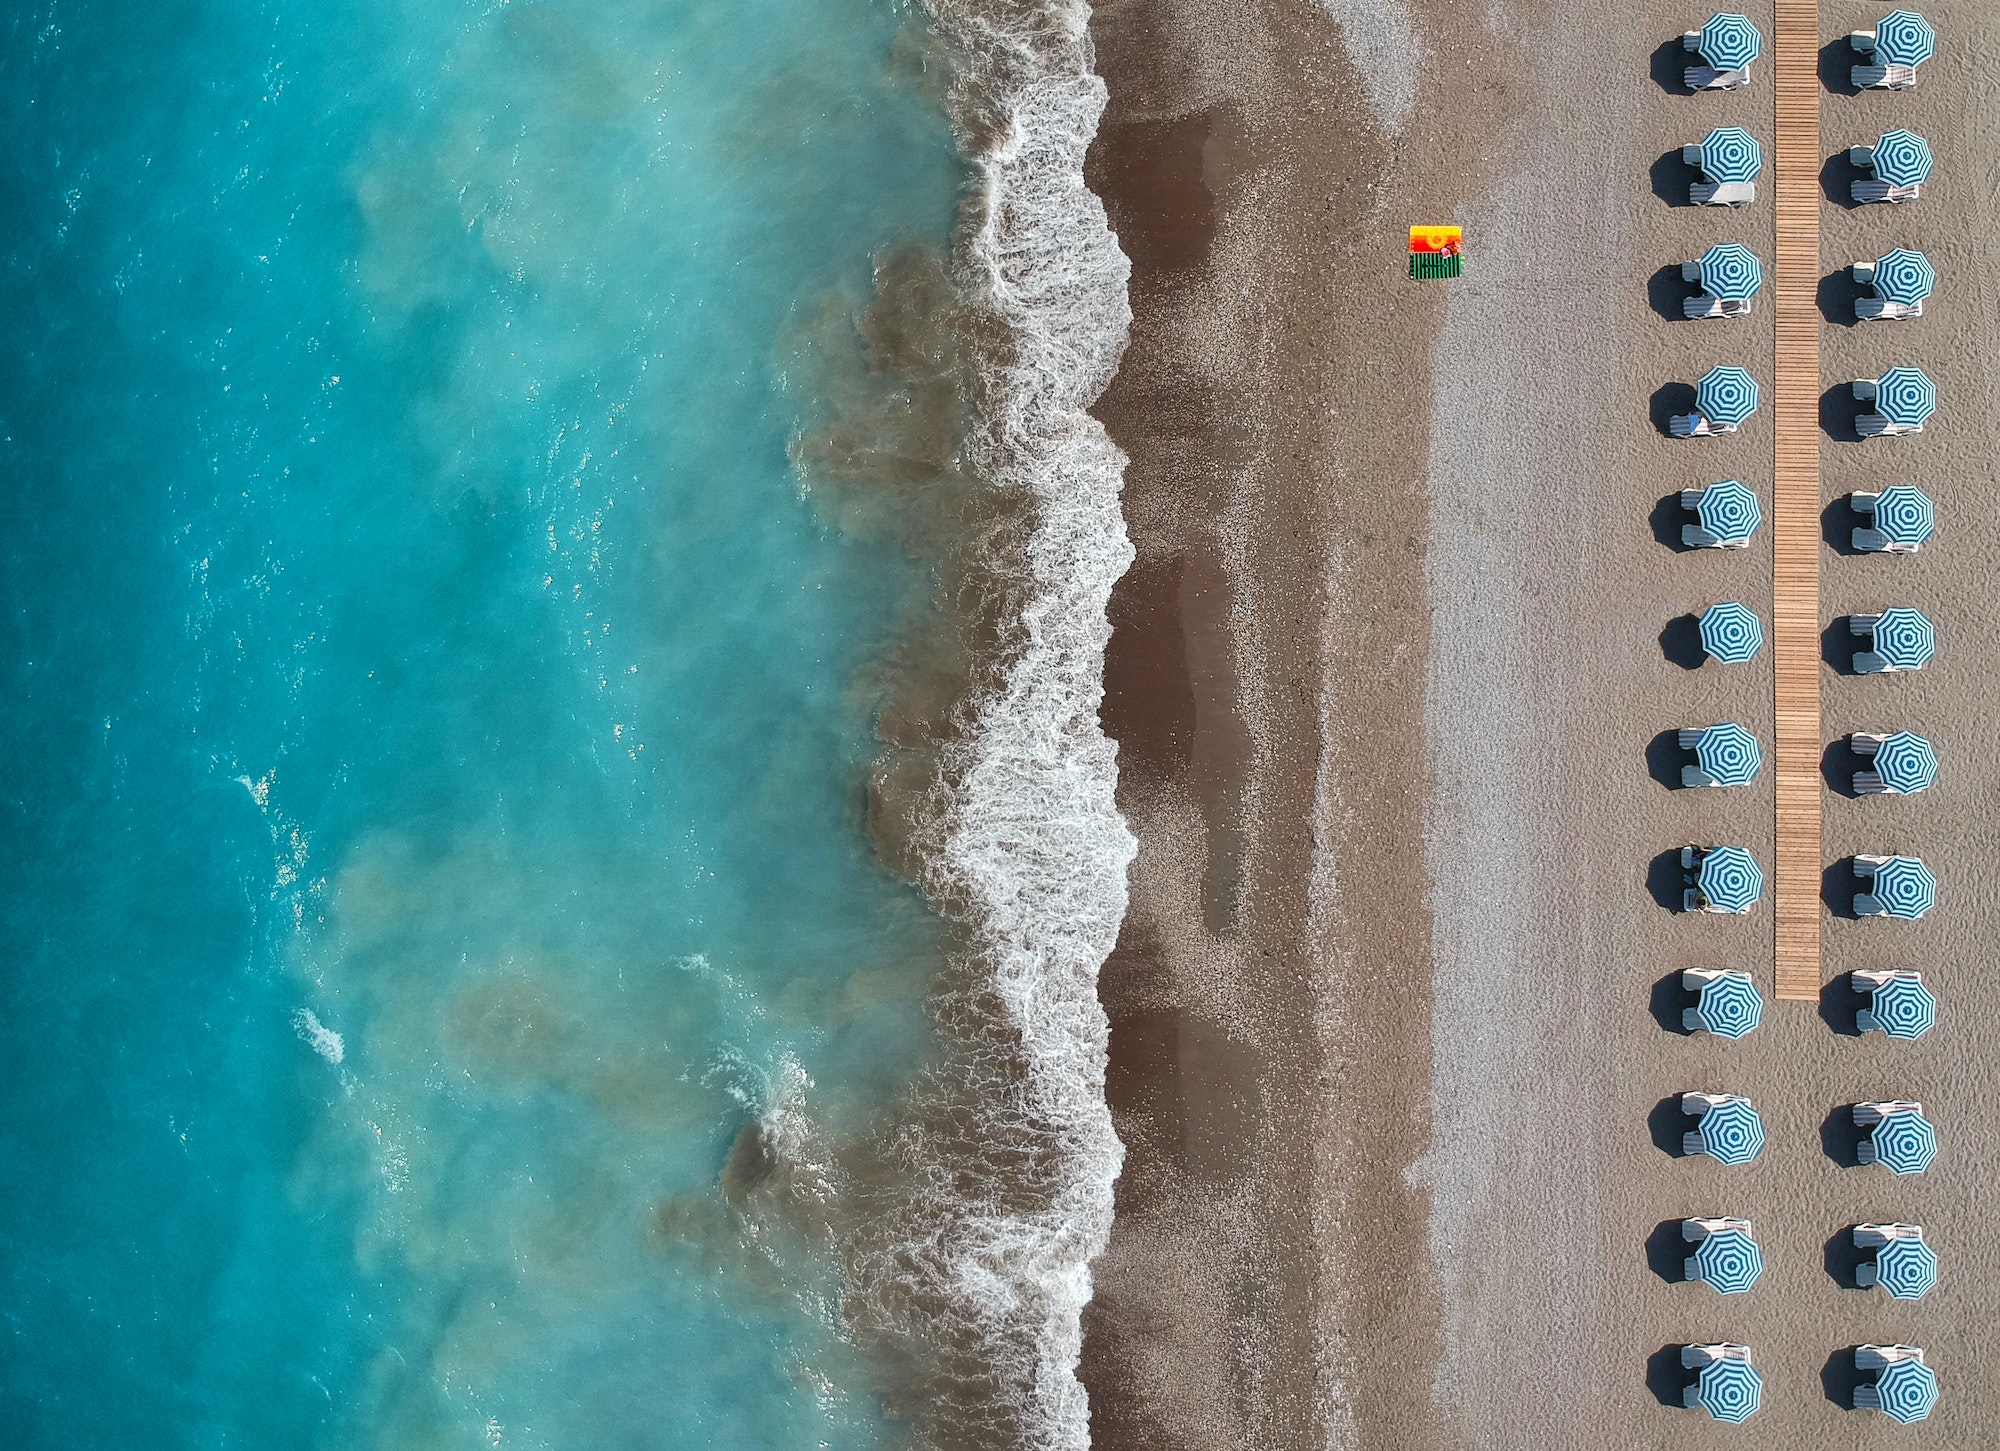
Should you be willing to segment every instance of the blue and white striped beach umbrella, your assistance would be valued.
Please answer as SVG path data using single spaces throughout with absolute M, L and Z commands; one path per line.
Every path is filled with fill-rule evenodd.
M 1745 913 L 1761 899 L 1765 881 L 1760 866 L 1746 849 L 1735 846 L 1718 846 L 1704 853 L 1697 870 L 1697 889 L 1712 906 L 1726 912 Z
M 1696 384 L 1696 411 L 1712 423 L 1727 426 L 1739 425 L 1750 417 L 1759 406 L 1759 387 L 1749 373 L 1739 367 L 1725 365 L 1711 368 Z
M 1873 527 L 1894 544 L 1919 545 L 1928 540 L 1934 530 L 1935 513 L 1933 503 L 1924 492 L 1912 485 L 1896 484 L 1880 491 L 1873 510 Z
M 1872 284 L 1879 296 L 1887 301 L 1912 306 L 1927 299 L 1934 290 L 1936 278 L 1934 266 L 1925 254 L 1919 251 L 1898 248 L 1882 256 L 1874 265 Z
M 1697 51 L 1710 67 L 1719 71 L 1738 70 L 1748 66 L 1761 53 L 1761 33 L 1747 17 L 1732 13 L 1718 13 L 1711 16 L 1701 28 Z
M 1874 147 L 1873 170 L 1877 179 L 1891 186 L 1916 186 L 1929 179 L 1933 168 L 1933 157 L 1927 141 L 1914 133 L 1899 128 L 1883 134 Z
M 1711 131 L 1699 145 L 1700 169 L 1710 180 L 1717 183 L 1736 183 L 1753 181 L 1762 171 L 1762 154 L 1760 142 L 1740 127 L 1721 127 Z M 1928 163 L 1928 149 L 1924 156 Z
M 1880 1247 L 1875 1258 L 1876 1283 L 1887 1291 L 1893 1299 L 1920 1300 L 1935 1286 L 1938 1276 L 1938 1262 L 1934 1249 L 1924 1240 L 1913 1238 L 1897 1238 Z
M 1710 980 L 1701 987 L 1695 1011 L 1697 1020 L 1706 1031 L 1726 1039 L 1741 1039 L 1760 1024 L 1764 1004 L 1760 995 L 1747 974 L 1731 972 Z
M 1919 1112 L 1905 1111 L 1888 1115 L 1874 1126 L 1870 1136 L 1874 1159 L 1899 1176 L 1923 1174 L 1933 1160 L 1938 1148 L 1935 1127 Z
M 1722 243 L 1709 248 L 1698 262 L 1703 290 L 1720 299 L 1731 301 L 1746 301 L 1759 294 L 1764 280 L 1761 262 L 1749 248 L 1739 243 Z
M 1935 34 L 1931 25 L 1918 13 L 1898 9 L 1884 18 L 1876 28 L 1875 58 L 1880 64 L 1916 66 L 1933 57 L 1936 47 Z
M 1890 1365 L 1881 1372 L 1875 1386 L 1882 1411 L 1900 1424 L 1909 1424 L 1926 1419 L 1934 1409 L 1939 1396 L 1936 1375 L 1929 1366 L 1916 1360 L 1901 1360 Z
M 1717 1359 L 1702 1367 L 1696 1389 L 1696 1403 L 1714 1419 L 1733 1424 L 1741 1424 L 1759 1409 L 1761 1402 L 1761 1377 L 1747 1361 L 1734 1359 Z
M 1875 753 L 1874 768 L 1885 786 L 1894 792 L 1910 794 L 1928 789 L 1936 779 L 1938 763 L 1934 750 L 1926 738 L 1908 731 L 1897 731 L 1887 737 Z
M 1704 650 L 1717 661 L 1727 664 L 1744 663 L 1756 657 L 1764 641 L 1763 629 L 1756 615 L 1740 602 L 1723 602 L 1709 607 L 1699 618 L 1699 633 Z
M 1736 544 L 1748 541 L 1761 524 L 1761 507 L 1755 493 L 1740 481 L 1727 479 L 1703 488 L 1696 510 L 1700 526 L 1725 544 Z
M 1881 612 L 1873 632 L 1873 649 L 1890 665 L 1898 669 L 1919 669 L 1931 659 L 1935 649 L 1935 630 L 1927 616 L 1914 608 L 1894 607 Z
M 1937 409 L 1936 386 L 1926 373 L 1916 367 L 1898 366 L 1890 369 L 1877 379 L 1876 409 L 1893 423 L 1906 427 L 1921 427 Z
M 1697 737 L 1695 751 L 1699 769 L 1721 786 L 1747 785 L 1755 780 L 1761 770 L 1761 749 L 1757 740 L 1747 729 L 1733 722 L 1723 722 L 1703 729 Z
M 1700 1242 L 1693 1257 L 1698 1279 L 1724 1295 L 1748 1292 L 1764 1269 L 1761 1249 L 1750 1235 L 1735 1229 L 1726 1229 L 1708 1235 Z
M 1760 1116 L 1746 1100 L 1735 1097 L 1709 1110 L 1699 1119 L 1703 1153 L 1725 1165 L 1736 1166 L 1751 1162 L 1760 1155 L 1765 1141 L 1765 1131 Z
M 1892 977 L 1872 991 L 1869 1012 L 1875 1026 L 1890 1037 L 1902 1040 L 1913 1040 L 1925 1035 L 1936 1023 L 1936 1006 L 1934 996 L 1920 979 L 1912 977 Z
M 1876 898 L 1886 916 L 1904 920 L 1914 920 L 1923 916 L 1935 906 L 1936 878 L 1920 858 L 1896 856 L 1890 858 L 1875 871 L 1869 891 Z

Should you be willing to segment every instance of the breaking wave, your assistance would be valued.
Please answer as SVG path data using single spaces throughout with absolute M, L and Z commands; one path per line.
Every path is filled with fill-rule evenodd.
M 1081 0 L 926 0 L 951 62 L 946 106 L 972 173 L 949 266 L 965 433 L 953 465 L 976 498 L 946 586 L 961 633 L 963 690 L 931 749 L 930 786 L 908 821 L 908 865 L 959 936 L 953 969 L 935 1007 L 946 1050 L 893 1148 L 896 1187 L 853 1252 L 851 1316 L 862 1330 L 909 1343 L 922 1380 L 918 1435 L 933 1446 L 1083 1448 L 1089 1443 L 1086 1397 L 1076 1375 L 1092 1260 L 1109 1238 L 1113 1184 L 1124 1159 L 1104 1097 L 1108 1028 L 1095 985 L 1122 923 L 1134 841 L 1115 807 L 1116 755 L 1098 723 L 1110 589 L 1132 560 L 1119 502 L 1125 458 L 1087 411 L 1114 376 L 1129 331 L 1128 264 L 1082 171 L 1105 102 Z

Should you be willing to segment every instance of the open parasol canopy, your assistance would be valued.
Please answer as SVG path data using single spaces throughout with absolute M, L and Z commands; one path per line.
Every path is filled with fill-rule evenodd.
M 1761 33 L 1747 17 L 1733 13 L 1718 13 L 1711 16 L 1701 27 L 1697 49 L 1706 64 L 1718 71 L 1740 70 L 1748 66 L 1761 53 Z
M 1877 899 L 1886 915 L 1903 920 L 1914 920 L 1923 916 L 1936 905 L 1936 878 L 1920 858 L 1897 856 L 1890 858 L 1875 870 L 1869 891 Z
M 1756 615 L 1740 602 L 1723 602 L 1709 607 L 1699 618 L 1699 633 L 1704 650 L 1717 661 L 1727 664 L 1744 663 L 1756 657 L 1764 642 L 1763 628 Z
M 1886 1290 L 1893 1299 L 1920 1300 L 1935 1286 L 1938 1276 L 1938 1263 L 1935 1251 L 1926 1241 L 1911 1236 L 1891 1240 L 1877 1251 L 1874 1264 L 1877 1284 Z
M 1701 987 L 1695 1010 L 1696 1019 L 1707 1032 L 1728 1039 L 1741 1039 L 1760 1024 L 1764 1005 L 1760 995 L 1747 974 L 1730 972 L 1710 980 Z
M 1760 1117 L 1750 1103 L 1740 1098 L 1732 1098 L 1710 1109 L 1701 1117 L 1700 1126 L 1703 1153 L 1725 1165 L 1736 1166 L 1751 1162 L 1761 1154 L 1765 1139 L 1765 1130 Z
M 1921 545 L 1934 533 L 1935 511 L 1931 499 L 1921 490 L 1911 485 L 1895 484 L 1881 491 L 1877 497 L 1873 511 L 1873 527 L 1894 544 Z
M 1897 10 L 1885 17 L 1876 28 L 1875 58 L 1883 65 L 1916 66 L 1932 58 L 1936 48 L 1935 32 L 1929 22 L 1918 13 L 1906 10 Z
M 1746 849 L 1734 846 L 1719 846 L 1710 850 L 1703 856 L 1697 871 L 1697 888 L 1712 905 L 1726 912 L 1745 913 L 1760 900 L 1764 886 L 1763 874 L 1757 862 Z
M 1884 785 L 1894 792 L 1909 794 L 1928 789 L 1935 781 L 1938 770 L 1938 762 L 1934 750 L 1926 738 L 1908 731 L 1897 731 L 1886 738 L 1875 753 L 1873 767 Z
M 1750 539 L 1761 524 L 1761 507 L 1754 492 L 1738 480 L 1727 479 L 1703 488 L 1695 512 L 1702 528 L 1725 544 L 1741 543 Z
M 1717 298 L 1729 301 L 1746 301 L 1756 296 L 1762 287 L 1764 279 L 1761 262 L 1749 248 L 1739 243 L 1722 243 L 1710 247 L 1698 261 L 1702 289 Z
M 1938 1148 L 1935 1128 L 1923 1114 L 1914 1110 L 1888 1114 L 1874 1125 L 1870 1137 L 1875 1161 L 1882 1164 L 1898 1176 L 1923 1174 L 1933 1160 Z
M 1893 607 L 1881 613 L 1873 631 L 1873 649 L 1890 665 L 1898 669 L 1919 669 L 1931 659 L 1935 649 L 1935 630 L 1929 618 L 1915 608 Z
M 1920 428 L 1936 411 L 1938 399 L 1935 384 L 1926 373 L 1916 367 L 1898 366 L 1890 369 L 1877 379 L 1875 408 L 1892 423 L 1905 427 Z
M 1936 1020 L 1935 997 L 1918 977 L 1891 977 L 1872 991 L 1869 1011 L 1876 1026 L 1893 1039 L 1914 1040 L 1931 1030 Z
M 1909 1424 L 1926 1419 L 1935 1408 L 1939 1396 L 1935 1371 L 1919 1360 L 1907 1359 L 1892 1363 L 1881 1372 L 1875 1385 L 1881 1410 L 1900 1424 Z
M 1762 171 L 1762 144 L 1740 127 L 1721 127 L 1713 130 L 1699 144 L 1700 170 L 1712 181 L 1718 183 L 1737 183 L 1753 181 Z M 1929 155 L 1927 147 L 1924 154 L 1927 164 Z
M 1899 128 L 1883 134 L 1873 149 L 1873 171 L 1878 180 L 1892 186 L 1909 186 L 1918 185 L 1928 180 L 1933 171 L 1933 156 L 1927 141 L 1914 133 Z
M 1755 412 L 1759 404 L 1758 386 L 1749 373 L 1739 367 L 1723 365 L 1712 368 L 1699 379 L 1696 386 L 1696 411 L 1715 425 L 1738 426 Z
M 1695 752 L 1699 769 L 1721 786 L 1747 785 L 1755 780 L 1761 770 L 1761 749 L 1757 740 L 1745 727 L 1732 722 L 1724 722 L 1704 728 L 1696 739 Z
M 1716 1359 L 1702 1367 L 1696 1389 L 1696 1404 L 1716 1420 L 1740 1425 L 1759 1409 L 1761 1402 L 1761 1376 L 1747 1361 L 1736 1359 Z
M 1702 1239 L 1693 1256 L 1697 1278 L 1725 1295 L 1748 1292 L 1765 1268 L 1760 1248 L 1749 1234 L 1737 1229 L 1728 1229 L 1709 1234 Z
M 1912 306 L 1927 299 L 1935 289 L 1936 277 L 1934 266 L 1923 252 L 1898 248 L 1880 257 L 1874 265 L 1872 284 L 1879 296 L 1886 301 Z

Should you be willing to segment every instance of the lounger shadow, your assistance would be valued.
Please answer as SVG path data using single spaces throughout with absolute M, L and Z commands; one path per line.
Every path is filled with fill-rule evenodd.
M 1855 1167 L 1860 1164 L 1858 1148 L 1863 1132 L 1853 1121 L 1853 1103 L 1844 1103 L 1834 1108 L 1823 1122 L 1821 1129 L 1822 1147 L 1828 1158 L 1843 1167 Z

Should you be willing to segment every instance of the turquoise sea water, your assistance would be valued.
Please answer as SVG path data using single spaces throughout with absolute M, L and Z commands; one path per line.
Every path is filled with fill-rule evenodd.
M 1 1425 L 12 1448 L 874 1447 L 898 1442 L 876 1365 L 839 1334 L 837 1245 L 810 1224 L 729 1205 L 726 1166 L 747 1124 L 784 1143 L 795 1203 L 837 1194 L 840 1166 L 814 1146 L 865 1132 L 922 1064 L 939 933 L 922 899 L 873 860 L 862 788 L 875 743 L 866 673 L 932 591 L 924 563 L 824 517 L 786 456 L 816 407 L 794 364 L 811 318 L 867 301 L 871 256 L 909 239 L 944 247 L 962 174 L 943 120 L 893 57 L 912 11 L 889 0 L 336 0 L 314 7 L 232 0 L 50 0 L 14 10 L 0 31 L 0 534 L 5 546 L 0 947 Z

